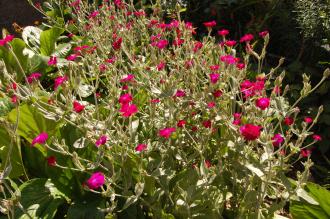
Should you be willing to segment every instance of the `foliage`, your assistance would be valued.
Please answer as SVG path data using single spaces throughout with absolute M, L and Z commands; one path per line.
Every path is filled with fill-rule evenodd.
M 228 36 L 221 36 L 224 45 L 219 45 L 211 35 L 215 30 L 212 23 L 207 27 L 207 34 L 198 41 L 194 38 L 194 28 L 190 23 L 181 21 L 179 16 L 165 24 L 158 12 L 147 15 L 144 11 L 135 9 L 132 4 L 120 1 L 107 1 L 99 7 L 79 1 L 45 3 L 40 9 L 49 19 L 49 23 L 39 27 L 26 27 L 23 31 L 22 40 L 3 36 L 0 57 L 5 64 L 1 95 L 9 104 L 3 106 L 0 129 L 4 136 L 1 153 L 2 172 L 0 181 L 3 186 L 1 211 L 12 218 L 92 218 L 243 218 L 269 218 L 280 212 L 292 197 L 299 197 L 302 188 L 309 178 L 311 148 L 321 139 L 311 131 L 323 111 L 321 106 L 314 118 L 298 119 L 299 111 L 296 107 L 301 100 L 319 88 L 329 75 L 329 70 L 325 71 L 319 83 L 312 87 L 308 75 L 303 74 L 303 85 L 297 101 L 289 105 L 286 95 L 289 89 L 282 87 L 284 73 L 279 73 L 283 58 L 278 65 L 267 72 L 262 69 L 270 34 L 264 33 L 255 39 L 249 35 L 244 36 L 236 47 L 227 45 Z M 291 171 L 294 163 L 302 164 L 301 171 Z M 238 47 L 247 48 L 238 53 Z M 251 63 L 257 63 L 255 69 Z

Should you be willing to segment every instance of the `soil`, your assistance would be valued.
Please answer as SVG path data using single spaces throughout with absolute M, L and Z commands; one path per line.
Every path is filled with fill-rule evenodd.
M 22 27 L 26 26 L 31 25 L 36 21 L 41 21 L 42 19 L 42 15 L 32 7 L 29 4 L 27 0 L 0 0 L 0 29 L 5 28 L 12 34 L 17 34 L 14 29 L 12 25 L 15 21 L 18 25 Z M 39 2 L 35 0 L 34 0 L 33 2 Z M 1 35 L 0 38 L 2 38 Z

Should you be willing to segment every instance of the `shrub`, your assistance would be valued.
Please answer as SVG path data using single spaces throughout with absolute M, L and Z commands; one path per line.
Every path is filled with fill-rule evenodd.
M 2 82 L 7 88 L 2 90 L 3 100 L 12 103 L 2 117 L 1 128 L 3 149 L 1 153 L 3 173 L 0 180 L 4 186 L 3 192 L 2 211 L 14 217 L 22 217 L 28 215 L 33 218 L 57 217 L 80 218 L 102 218 L 106 217 L 133 218 L 219 218 L 223 217 L 238 218 L 244 217 L 267 218 L 282 210 L 292 196 L 298 196 L 309 176 L 311 146 L 321 139 L 310 131 L 318 120 L 322 107 L 315 118 L 307 118 L 301 123 L 296 121 L 299 110 L 296 106 L 300 100 L 315 90 L 330 75 L 327 70 L 319 84 L 312 88 L 308 76 L 304 75 L 304 87 L 296 104 L 289 105 L 285 96 L 289 89 L 281 87 L 284 73 L 277 76 L 277 71 L 283 60 L 268 73 L 262 73 L 262 65 L 270 35 L 265 31 L 258 37 L 248 34 L 243 36 L 239 42 L 246 48 L 246 53 L 236 54 L 235 45 L 226 43 L 229 37 L 222 34 L 223 43 L 217 44 L 210 33 L 214 31 L 213 22 L 205 22 L 209 35 L 199 41 L 194 40 L 194 27 L 189 23 L 174 19 L 169 23 L 165 23 L 159 18 L 134 9 L 132 4 L 117 0 L 112 2 L 106 1 L 98 8 L 76 0 L 56 8 L 73 19 L 64 24 L 64 18 L 50 21 L 54 25 L 43 29 L 28 27 L 23 32 L 23 40 L 6 35 L 1 42 L 0 55 L 6 66 L 6 73 Z M 247 78 L 250 59 L 256 59 L 259 64 L 256 78 Z M 301 171 L 292 171 L 291 163 L 303 163 Z M 255 49 L 256 44 L 263 44 L 260 52 Z M 56 211 L 67 208 L 67 212 Z

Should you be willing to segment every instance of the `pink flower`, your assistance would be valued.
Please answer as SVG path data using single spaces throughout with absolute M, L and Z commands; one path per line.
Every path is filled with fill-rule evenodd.
M 254 36 L 251 34 L 246 34 L 242 37 L 241 37 L 240 41 L 241 43 L 244 42 L 249 42 L 254 39 Z
M 128 82 L 132 82 L 133 81 L 135 76 L 132 74 L 128 74 L 128 75 L 124 77 L 119 81 L 122 83 Z
M 265 98 L 261 97 L 263 98 L 258 98 L 256 101 L 256 106 L 262 110 L 264 110 L 269 107 L 270 103 L 270 99 L 269 98 Z
M 195 53 L 200 50 L 203 46 L 203 43 L 198 41 L 197 40 L 194 44 L 194 46 L 193 50 Z
M 229 47 L 232 47 L 236 45 L 236 41 L 234 40 L 229 40 L 225 42 L 225 45 Z
M 233 116 L 235 119 L 240 119 L 241 117 L 241 113 L 234 113 Z
M 147 149 L 147 145 L 145 144 L 140 144 L 136 146 L 135 151 L 140 152 L 141 152 Z
M 240 129 L 239 128 L 241 134 L 244 138 L 244 139 L 248 141 L 255 140 L 260 136 L 261 128 L 262 127 L 251 124 L 248 124 L 241 126 Z
M 280 134 L 275 134 L 274 137 L 271 138 L 272 142 L 273 141 L 272 143 L 274 147 L 278 147 L 283 143 L 284 139 L 282 135 Z
M 157 70 L 160 71 L 164 69 L 166 64 L 165 62 L 161 61 L 157 66 Z
M 126 104 L 132 101 L 133 99 L 132 95 L 128 93 L 126 94 L 124 94 L 120 96 L 119 101 L 120 104 Z
M 313 119 L 310 117 L 305 117 L 304 120 L 304 122 L 308 124 L 313 122 Z
M 74 61 L 77 57 L 79 55 L 75 54 L 71 54 L 65 59 L 69 61 Z
M 207 121 L 203 121 L 202 124 L 205 128 L 211 128 L 212 124 L 210 120 L 205 120 Z
M 14 39 L 14 35 L 6 35 L 8 36 L 4 36 L 6 37 L 1 40 L 0 41 L 0 46 L 4 46 L 5 45 L 9 42 L 10 42 Z
M 216 90 L 211 94 L 216 98 L 223 96 L 222 95 L 222 91 L 220 90 Z
M 311 137 L 316 141 L 321 141 L 322 139 L 323 138 L 319 135 L 315 134 Z
M 220 59 L 221 61 L 226 63 L 227 64 L 235 64 L 237 62 L 236 58 L 231 55 L 224 55 L 220 57 Z
M 54 86 L 54 90 L 55 90 L 66 81 L 68 80 L 68 77 L 66 76 L 60 76 L 56 78 L 55 81 Z
M 34 146 L 36 144 L 45 144 L 48 138 L 48 134 L 45 132 L 40 133 L 37 137 L 34 138 L 32 142 L 32 146 Z
M 81 104 L 77 101 L 74 101 L 73 104 L 73 108 L 76 113 L 79 113 L 84 110 L 85 106 Z
M 285 124 L 289 126 L 293 124 L 294 123 L 294 119 L 291 117 L 285 117 L 284 122 Z
M 159 136 L 166 138 L 169 138 L 170 137 L 172 133 L 176 131 L 176 128 L 170 127 L 172 128 L 165 128 L 160 130 L 159 132 Z
M 102 145 L 105 145 L 107 141 L 107 136 L 103 135 L 99 137 L 99 138 L 95 143 L 96 147 L 98 147 Z
M 123 104 L 121 107 L 120 111 L 122 114 L 122 116 L 127 117 L 129 117 L 133 115 L 138 112 L 138 109 L 136 105 L 135 104 L 131 104 L 127 103 L 129 104 Z
M 36 72 L 31 74 L 27 77 L 27 81 L 30 85 L 33 81 L 40 79 L 38 78 L 42 76 L 41 73 Z
M 160 40 L 154 45 L 160 49 L 164 49 L 168 44 L 168 41 L 166 40 Z
M 180 46 L 184 43 L 184 39 L 178 38 L 174 40 L 172 44 L 174 45 L 172 46 Z
M 216 21 L 212 20 L 214 21 L 204 22 L 203 24 L 205 27 L 210 28 L 211 28 L 217 25 Z
M 214 108 L 216 105 L 216 103 L 214 102 L 209 102 L 207 105 L 208 108 Z
M 222 36 L 225 36 L 229 34 L 229 30 L 225 29 L 221 29 L 223 30 L 219 30 L 218 33 L 217 31 L 218 35 Z
M 94 172 L 96 173 L 93 173 L 91 177 L 87 180 L 87 186 L 91 189 L 97 189 L 102 186 L 105 182 L 105 177 L 103 173 L 99 172 Z
M 47 158 L 47 162 L 48 166 L 55 166 L 56 164 L 56 157 L 54 156 L 50 156 Z
M 112 43 L 112 46 L 114 50 L 119 50 L 121 46 L 122 42 L 122 38 L 118 38 L 117 40 Z
M 260 31 L 259 36 L 262 38 L 266 37 L 266 36 L 270 33 L 266 30 L 261 32 Z
M 112 64 L 116 61 L 116 57 L 112 57 L 110 58 L 105 60 L 106 63 Z
M 241 120 L 239 119 L 234 119 L 233 123 L 232 124 L 236 125 L 240 125 L 241 124 Z
M 186 121 L 184 120 L 179 120 L 177 124 L 177 128 L 178 127 L 182 128 L 186 123 Z
M 217 84 L 218 79 L 219 81 L 220 75 L 221 74 L 216 73 L 213 73 L 209 74 L 209 75 L 211 83 L 215 84 L 216 82 Z
M 55 66 L 57 63 L 57 58 L 55 56 L 51 56 L 48 62 L 48 66 Z
M 300 152 L 301 156 L 304 157 L 309 157 L 311 155 L 312 151 L 308 149 L 302 149 Z
M 182 97 L 186 96 L 186 95 L 185 91 L 178 89 L 175 94 L 175 97 Z
M 218 71 L 220 67 L 219 65 L 212 65 L 211 67 L 210 65 L 210 70 L 213 71 Z
M 99 67 L 100 72 L 102 72 L 106 71 L 107 67 L 105 64 L 100 64 Z
M 243 63 L 237 63 L 236 65 L 237 69 L 241 70 L 245 68 L 245 64 Z
M 161 100 L 157 98 L 155 99 L 150 100 L 151 103 L 159 103 L 160 101 Z

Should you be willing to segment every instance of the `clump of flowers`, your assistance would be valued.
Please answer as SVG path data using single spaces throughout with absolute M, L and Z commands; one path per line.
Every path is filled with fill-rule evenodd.
M 44 72 L 25 68 L 22 74 L 14 74 L 6 79 L 8 90 L 4 94 L 10 99 L 15 96 L 15 107 L 5 119 L 10 133 L 22 139 L 21 143 L 38 147 L 27 147 L 40 153 L 23 150 L 26 155 L 44 156 L 42 160 L 52 175 L 51 179 L 53 187 L 64 186 L 58 190 L 66 194 L 62 201 L 74 209 L 81 203 L 73 193 L 85 198 L 86 206 L 97 206 L 98 213 L 116 217 L 133 209 L 140 215 L 147 215 L 154 218 L 221 218 L 229 212 L 235 218 L 274 217 L 274 212 L 283 210 L 284 203 L 297 193 L 307 180 L 311 163 L 312 148 L 317 146 L 323 137 L 311 132 L 323 108 L 314 116 L 309 116 L 300 122 L 296 105 L 289 105 L 281 89 L 282 76 L 277 74 L 279 66 L 269 72 L 262 72 L 262 65 L 266 50 L 259 51 L 255 45 L 262 42 L 265 49 L 270 36 L 268 32 L 262 32 L 258 41 L 254 42 L 254 34 L 247 34 L 239 39 L 228 39 L 229 32 L 214 21 L 206 21 L 202 24 L 208 29 L 209 35 L 197 41 L 194 35 L 196 30 L 191 23 L 175 19 L 165 22 L 155 13 L 148 14 L 123 1 L 104 1 L 97 9 L 83 1 L 67 1 L 70 20 L 63 27 L 66 35 L 57 39 L 55 44 L 64 40 L 71 40 L 65 55 L 50 55 L 43 59 Z M 296 186 L 288 186 L 287 174 L 291 169 L 290 162 L 301 161 L 304 167 L 295 180 Z M 256 78 L 250 75 L 250 70 L 254 71 L 249 63 L 252 58 L 259 62 Z M 303 98 L 313 90 L 306 76 L 304 78 Z M 11 37 L 5 37 L 0 43 L 6 50 L 10 49 Z M 236 52 L 238 41 L 247 47 L 245 52 Z M 216 42 L 211 36 L 211 31 L 216 31 L 221 42 Z M 316 88 L 330 75 L 327 70 Z M 25 77 L 24 72 L 33 72 Z M 42 178 L 51 178 L 45 174 Z

